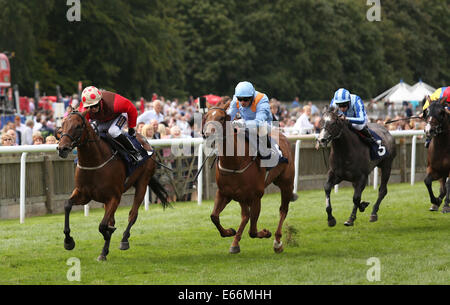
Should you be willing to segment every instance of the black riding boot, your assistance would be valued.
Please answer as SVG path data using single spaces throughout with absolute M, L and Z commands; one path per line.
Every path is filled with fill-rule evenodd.
M 134 161 L 138 162 L 142 160 L 143 158 L 138 150 L 139 149 L 136 149 L 132 142 L 123 134 L 120 134 L 118 137 L 114 138 L 114 139 L 122 145 L 130 154 L 134 160 Z
M 367 126 L 365 126 L 361 131 L 360 129 L 360 133 L 362 133 L 365 138 L 366 142 L 371 145 L 371 144 L 375 144 L 379 145 L 382 144 L 377 142 L 377 141 L 370 132 Z

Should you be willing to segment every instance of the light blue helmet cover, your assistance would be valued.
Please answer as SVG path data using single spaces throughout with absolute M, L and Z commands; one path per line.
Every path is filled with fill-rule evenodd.
M 247 97 L 254 96 L 255 92 L 255 90 L 252 84 L 251 83 L 247 81 L 243 81 L 243 82 L 238 83 L 235 89 L 235 96 L 240 97 Z

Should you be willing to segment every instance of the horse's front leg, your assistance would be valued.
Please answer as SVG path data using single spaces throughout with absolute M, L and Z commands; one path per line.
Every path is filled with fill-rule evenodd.
M 436 180 L 431 173 L 428 173 L 425 178 L 424 181 L 425 185 L 426 185 L 432 205 L 429 209 L 429 211 L 438 211 L 440 205 L 442 201 L 441 195 L 443 194 L 440 194 L 439 198 L 436 198 L 434 195 L 432 188 L 432 183 L 435 179 Z M 442 185 L 443 185 L 443 181 L 441 181 L 441 193 L 443 188 Z
M 248 222 L 250 217 L 249 206 L 245 203 L 241 203 L 240 201 L 241 211 L 241 223 L 235 236 L 230 248 L 230 252 L 231 254 L 235 254 L 240 252 L 240 248 L 239 243 L 241 239 L 244 229 Z
M 226 206 L 231 200 L 231 199 L 222 195 L 219 190 L 217 190 L 213 210 L 210 216 L 210 217 L 212 221 L 215 225 L 219 232 L 222 237 L 228 237 L 233 236 L 237 233 L 236 232 L 235 230 L 231 228 L 227 229 L 224 229 L 220 223 L 220 217 L 219 219 L 220 214 Z
M 324 185 L 324 189 L 326 197 L 326 207 L 328 226 L 332 227 L 336 225 L 336 220 L 332 214 L 332 208 L 330 196 L 332 188 L 337 184 L 340 182 L 336 177 L 334 173 L 330 170 L 328 174 L 327 180 Z
M 358 180 L 360 181 L 353 183 L 354 190 L 353 201 L 353 207 L 352 212 L 349 218 L 344 224 L 344 225 L 349 226 L 353 226 L 355 219 L 356 221 L 356 216 L 358 208 L 359 208 L 361 212 L 363 212 L 369 203 L 365 202 L 361 203 L 361 199 L 362 193 L 366 185 L 367 181 L 367 176 L 365 176 Z
M 261 204 L 261 200 L 260 198 L 256 198 L 250 205 L 250 227 L 249 234 L 251 238 L 270 238 L 272 234 L 271 233 L 270 231 L 266 229 L 262 229 L 262 230 L 258 232 L 257 227 L 257 222 L 260 214 Z
M 65 216 L 64 231 L 63 231 L 65 235 L 64 243 L 64 247 L 66 250 L 70 250 L 74 249 L 75 245 L 74 239 L 70 236 L 70 214 L 73 205 L 80 205 L 87 204 L 90 200 L 82 195 L 76 188 L 72 193 L 71 197 L 67 200 L 65 202 L 64 206 Z
M 114 226 L 114 214 L 120 202 L 120 197 L 118 198 L 114 198 L 105 204 L 105 212 L 104 217 L 101 222 L 99 226 L 99 231 L 103 236 L 105 242 L 102 251 L 100 255 L 97 259 L 99 261 L 106 261 L 106 256 L 108 255 L 110 242 L 112 235 L 116 229 Z

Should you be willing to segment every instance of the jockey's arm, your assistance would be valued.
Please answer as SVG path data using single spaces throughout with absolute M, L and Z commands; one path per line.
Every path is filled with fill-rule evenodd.
M 117 94 L 116 95 L 114 103 L 114 112 L 117 113 L 127 113 L 128 117 L 128 121 L 127 123 L 129 128 L 134 128 L 136 127 L 137 115 L 137 110 L 133 103 L 127 99 Z
M 246 120 L 245 123 L 246 127 L 251 128 L 258 127 L 272 121 L 272 114 L 270 110 L 270 107 L 268 103 L 259 103 L 256 108 L 256 114 L 255 119 L 251 120 Z
M 227 112 L 228 116 L 229 114 L 231 118 L 231 121 L 233 121 L 236 115 L 239 110 L 237 107 L 237 101 L 235 97 L 234 97 Z
M 365 117 L 365 112 L 362 103 L 363 102 L 359 99 L 355 101 L 354 108 L 355 117 L 346 117 L 347 120 L 351 123 L 356 125 L 360 125 L 364 124 L 366 120 Z

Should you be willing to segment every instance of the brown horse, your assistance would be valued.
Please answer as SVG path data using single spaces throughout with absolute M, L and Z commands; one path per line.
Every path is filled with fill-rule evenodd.
M 373 130 L 382 138 L 382 142 L 388 152 L 389 153 L 379 159 L 371 160 L 369 148 L 354 131 L 350 130 L 348 121 L 339 117 L 338 109 L 331 108 L 329 111 L 325 112 L 321 120 L 321 131 L 318 137 L 318 143 L 325 148 L 331 140 L 331 152 L 329 158 L 329 168 L 327 180 L 324 185 L 324 189 L 326 197 L 326 210 L 328 218 L 328 225 L 331 227 L 336 225 L 336 220 L 332 214 L 330 195 L 332 187 L 344 180 L 352 183 L 354 188 L 353 203 L 353 209 L 349 218 L 344 224 L 351 227 L 354 223 L 358 208 L 362 213 L 370 203 L 361 201 L 361 195 L 367 183 L 368 176 L 373 169 L 377 166 L 381 169 L 381 182 L 376 203 L 373 208 L 370 218 L 371 223 L 378 220 L 377 213 L 381 202 L 387 193 L 387 184 L 390 177 L 393 159 L 396 157 L 395 145 L 395 141 L 391 134 L 382 125 L 369 123 L 369 128 Z
M 264 193 L 264 188 L 273 182 L 281 191 L 280 218 L 274 241 L 274 251 L 280 254 L 284 249 L 281 241 L 283 224 L 288 212 L 289 202 L 297 199 L 297 194 L 293 194 L 294 165 L 289 142 L 283 135 L 279 134 L 279 145 L 284 157 L 288 159 L 289 163 L 281 163 L 271 169 L 266 178 L 266 168 L 260 166 L 261 160 L 255 156 L 250 156 L 249 143 L 245 141 L 245 153 L 242 157 L 238 155 L 238 134 L 235 129 L 232 137 L 226 138 L 226 122 L 231 120 L 226 111 L 231 103 L 229 102 L 222 106 L 211 107 L 203 119 L 204 125 L 204 136 L 209 137 L 212 133 L 219 134 L 219 144 L 225 147 L 230 141 L 233 145 L 233 152 L 225 151 L 223 155 L 219 155 L 216 165 L 216 181 L 218 188 L 215 198 L 214 207 L 211 215 L 211 219 L 222 237 L 228 237 L 235 236 L 230 248 L 230 253 L 240 253 L 239 243 L 244 229 L 250 219 L 250 226 L 249 234 L 251 238 L 271 238 L 271 232 L 265 229 L 257 231 L 257 223 L 261 208 L 261 199 Z M 231 200 L 238 201 L 241 207 L 241 222 L 237 232 L 232 228 L 224 229 L 220 222 L 219 215 Z M 208 131 L 208 126 L 211 122 L 223 131 L 216 132 L 215 127 Z
M 428 148 L 426 176 L 424 182 L 428 191 L 432 205 L 429 210 L 432 211 L 437 211 L 444 197 L 446 198 L 442 213 L 450 213 L 450 179 L 448 179 L 450 171 L 450 143 L 449 139 L 450 133 L 450 125 L 449 120 L 450 115 L 445 110 L 445 97 L 438 101 L 430 102 L 426 119 L 427 123 L 425 130 L 427 137 L 431 137 L 432 139 Z M 440 180 L 440 194 L 438 198 L 435 197 L 432 190 L 432 181 Z
M 156 164 L 152 158 L 148 159 L 127 178 L 124 162 L 113 152 L 107 143 L 98 136 L 85 117 L 87 113 L 71 112 L 63 121 L 60 133 L 60 140 L 57 148 L 61 157 L 65 158 L 76 146 L 78 150 L 78 163 L 75 173 L 75 187 L 70 197 L 65 203 L 64 248 L 71 251 L 75 246 L 74 240 L 70 235 L 69 216 L 73 205 L 84 205 L 93 200 L 104 203 L 105 214 L 99 226 L 99 230 L 105 241 L 104 246 L 98 260 L 105 260 L 108 253 L 111 236 L 116 229 L 114 215 L 121 199 L 122 194 L 132 186 L 136 187 L 133 204 L 129 213 L 128 224 L 120 244 L 120 250 L 127 250 L 129 246 L 130 231 L 138 216 L 138 209 L 145 195 L 147 184 L 161 200 L 164 208 L 167 204 L 167 194 L 162 186 L 153 176 L 155 172 Z M 151 150 L 150 146 L 142 136 L 138 135 L 138 139 L 146 150 Z

